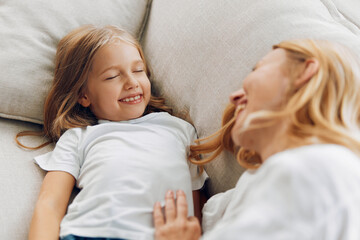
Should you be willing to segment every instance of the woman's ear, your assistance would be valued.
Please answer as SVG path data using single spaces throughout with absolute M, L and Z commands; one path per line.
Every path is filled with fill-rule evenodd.
M 78 103 L 82 105 L 84 108 L 85 106 L 85 108 L 90 106 L 90 100 L 87 96 L 86 94 L 83 94 L 79 97 L 78 102 Z
M 312 58 L 305 61 L 305 66 L 303 70 L 299 75 L 296 80 L 295 79 L 294 85 L 296 88 L 300 87 L 306 83 L 318 72 L 319 68 L 319 61 L 316 59 Z

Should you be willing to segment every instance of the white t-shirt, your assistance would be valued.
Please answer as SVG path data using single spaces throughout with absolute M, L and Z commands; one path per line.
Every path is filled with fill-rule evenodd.
M 64 171 L 73 175 L 80 191 L 68 208 L 68 212 L 61 223 L 60 236 L 63 237 L 70 234 L 89 237 L 98 237 L 136 239 L 153 239 L 154 231 L 152 217 L 153 207 L 156 201 L 164 202 L 165 193 L 169 190 L 181 189 L 186 193 L 189 206 L 189 215 L 193 215 L 193 209 L 192 190 L 196 190 L 201 188 L 207 176 L 205 172 L 198 174 L 198 168 L 187 161 L 188 148 L 196 137 L 195 129 L 188 123 L 167 113 L 150 113 L 140 118 L 127 121 L 115 122 L 100 120 L 98 125 L 81 128 L 69 129 L 62 135 L 53 151 L 35 158 L 36 163 L 46 171 Z
M 203 226 L 205 233 L 202 239 L 207 240 L 213 239 L 278 240 L 296 239 L 301 240 L 360 240 L 360 158 L 351 151 L 343 146 L 328 144 L 316 144 L 288 150 L 271 156 L 258 170 L 245 172 L 240 178 L 235 188 L 223 193 L 213 196 L 206 204 L 203 209 Z

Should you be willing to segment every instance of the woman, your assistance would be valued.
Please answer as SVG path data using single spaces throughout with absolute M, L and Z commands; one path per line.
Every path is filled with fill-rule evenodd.
M 212 197 L 203 207 L 203 239 L 360 239 L 360 92 L 360 61 L 342 46 L 325 41 L 315 40 L 296 40 L 282 42 L 274 47 L 272 51 L 259 61 L 253 70 L 243 81 L 243 88 L 230 95 L 231 106 L 224 112 L 223 127 L 220 131 L 204 140 L 207 141 L 191 148 L 194 160 L 199 154 L 213 152 L 212 156 L 197 162 L 202 165 L 212 160 L 224 149 L 236 152 L 239 163 L 248 169 L 240 178 L 235 188 Z M 185 194 L 179 190 L 176 206 L 172 194 L 166 194 L 165 220 L 158 203 L 154 208 L 154 221 L 156 229 L 155 239 L 200 239 L 200 226 L 195 218 L 187 218 Z

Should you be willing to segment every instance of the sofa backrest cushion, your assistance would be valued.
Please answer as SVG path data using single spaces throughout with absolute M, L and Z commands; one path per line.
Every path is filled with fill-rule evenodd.
M 85 24 L 104 25 L 113 24 L 121 27 L 138 37 L 141 32 L 148 7 L 148 0 L 121 0 L 117 1 L 109 0 L 96 1 L 78 0 L 64 0 L 58 1 L 36 0 L 29 1 L 15 0 L 3 0 L 0 5 L 0 104 L 0 117 L 23 120 L 42 124 L 43 104 L 52 80 L 56 47 L 60 39 L 73 29 Z
M 160 95 L 164 96 L 177 113 L 185 114 L 196 127 L 199 137 L 206 137 L 220 128 L 221 116 L 224 109 L 228 102 L 228 97 L 231 92 L 241 87 L 243 78 L 249 73 L 258 60 L 271 50 L 272 46 L 283 40 L 302 38 L 312 38 L 333 40 L 344 44 L 348 46 L 360 55 L 360 38 L 359 23 L 355 17 L 349 19 L 353 14 L 343 14 L 338 8 L 345 9 L 350 7 L 342 7 L 341 2 L 336 0 L 336 4 L 331 0 L 311 0 L 295 1 L 281 0 L 231 1 L 183 0 L 179 1 L 153 0 L 147 26 L 142 41 L 147 59 L 152 70 L 153 78 L 153 84 Z M 205 166 L 206 170 L 210 177 L 210 195 L 233 187 L 243 170 L 229 153 L 225 153 L 220 158 Z M 354 0 L 345 0 L 345 4 Z

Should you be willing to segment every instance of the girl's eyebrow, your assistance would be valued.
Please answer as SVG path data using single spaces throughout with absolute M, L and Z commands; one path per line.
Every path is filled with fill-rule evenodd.
M 99 75 L 99 76 L 103 74 L 107 71 L 111 70 L 112 69 L 119 69 L 117 68 L 121 67 L 121 65 L 113 65 L 103 70 Z M 144 64 L 143 61 L 144 60 L 136 60 L 132 62 L 131 65 L 135 65 L 141 63 L 139 64 Z
M 112 69 L 116 69 L 121 65 L 113 65 L 103 70 L 99 75 L 100 76 L 106 72 Z
M 144 66 L 144 64 L 143 60 L 137 60 L 133 62 L 132 65 L 143 64 Z

